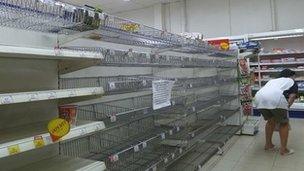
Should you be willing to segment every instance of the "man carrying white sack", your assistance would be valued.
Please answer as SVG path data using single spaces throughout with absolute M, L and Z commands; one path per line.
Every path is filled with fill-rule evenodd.
M 263 116 L 267 122 L 265 128 L 266 139 L 265 150 L 273 150 L 275 147 L 272 141 L 272 137 L 276 124 L 280 125 L 279 126 L 279 133 L 281 142 L 280 153 L 282 155 L 289 155 L 294 153 L 294 150 L 287 148 L 288 137 L 289 131 L 289 125 L 288 110 L 293 103 L 297 96 L 298 92 L 298 88 L 297 83 L 293 80 L 295 80 L 295 72 L 289 69 L 284 69 L 280 74 L 280 78 L 270 80 L 267 84 L 256 93 L 255 98 L 254 104 Z

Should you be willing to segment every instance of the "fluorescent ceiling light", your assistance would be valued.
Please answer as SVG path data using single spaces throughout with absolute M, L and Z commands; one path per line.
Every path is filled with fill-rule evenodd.
M 253 41 L 264 40 L 273 40 L 287 38 L 302 37 L 304 36 L 303 34 L 299 34 L 295 35 L 291 35 L 281 36 L 265 37 L 257 38 L 249 39 Z

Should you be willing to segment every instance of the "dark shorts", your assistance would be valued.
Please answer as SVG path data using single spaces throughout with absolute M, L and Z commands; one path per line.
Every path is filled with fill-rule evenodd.
M 270 120 L 268 119 L 274 118 L 274 120 L 278 123 L 288 123 L 289 121 L 288 115 L 288 111 L 284 109 L 259 109 L 260 113 L 261 113 L 265 120 Z

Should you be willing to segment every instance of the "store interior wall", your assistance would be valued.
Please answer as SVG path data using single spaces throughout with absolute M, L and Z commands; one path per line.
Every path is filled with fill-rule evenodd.
M 163 13 L 164 18 L 162 22 L 166 30 L 176 33 L 187 32 L 197 32 L 202 33 L 206 38 L 225 36 L 241 35 L 244 34 L 292 29 L 301 28 L 304 26 L 304 21 L 302 18 L 304 14 L 302 8 L 304 5 L 304 0 L 222 0 L 181 0 L 173 2 L 161 4 L 164 6 L 163 11 L 159 10 L 152 10 L 152 8 L 156 9 L 156 5 L 141 9 L 114 14 L 123 17 L 133 19 L 151 26 L 159 25 L 159 20 L 155 20 L 160 14 L 158 13 Z M 150 19 L 152 15 L 155 19 Z

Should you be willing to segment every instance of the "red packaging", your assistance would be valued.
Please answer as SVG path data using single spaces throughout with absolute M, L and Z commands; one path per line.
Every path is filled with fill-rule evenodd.
M 63 106 L 59 106 L 59 118 L 61 118 L 67 120 L 72 127 L 75 127 L 76 126 L 77 110 L 77 106 L 73 105 L 65 105 Z

